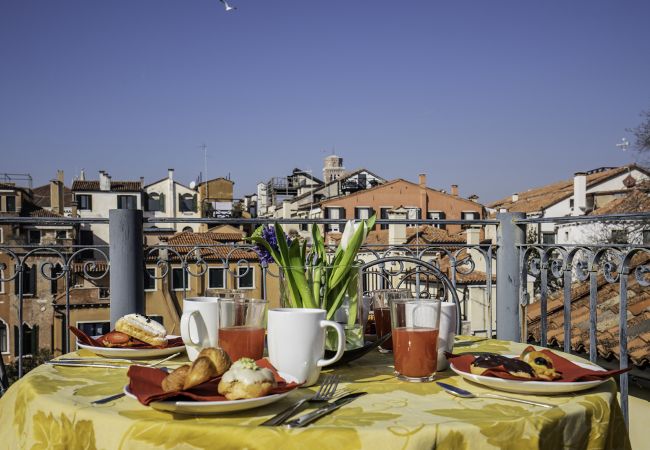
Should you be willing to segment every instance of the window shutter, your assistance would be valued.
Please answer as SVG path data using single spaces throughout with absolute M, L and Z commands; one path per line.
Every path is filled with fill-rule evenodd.
M 192 208 L 194 212 L 196 212 L 198 211 L 198 207 L 197 194 L 194 194 L 192 198 Z
M 345 208 L 342 207 L 337 209 L 339 209 L 339 218 L 342 219 L 346 219 L 346 212 Z
M 327 207 L 325 208 L 324 209 L 324 218 L 327 219 L 328 219 L 330 214 L 329 215 L 330 210 L 331 209 Z
M 149 194 L 145 192 L 143 194 L 144 208 L 142 208 L 146 211 L 150 211 L 152 210 L 150 202 L 151 202 L 151 198 Z
M 369 210 L 368 217 L 371 218 L 375 213 L 375 212 L 374 208 L 369 208 Z
M 33 295 L 37 294 L 36 293 L 36 277 L 37 279 L 36 265 L 32 265 L 32 266 L 29 272 L 29 292 Z
M 183 211 L 183 196 L 180 194 L 178 194 L 178 209 L 179 211 Z
M 166 211 L 165 195 L 164 193 L 160 193 L 159 196 L 159 211 L 164 212 Z
M 14 356 L 17 356 L 19 353 L 19 344 L 18 346 L 19 338 L 19 327 L 14 325 Z
M 417 212 L 416 217 L 419 221 L 420 220 L 422 219 L 422 210 L 421 208 L 417 208 Z
M 31 354 L 35 356 L 37 354 L 38 350 L 38 339 L 39 329 L 38 325 L 34 325 L 31 331 L 31 340 L 30 344 Z
M 357 220 L 359 219 L 360 215 L 360 208 L 355 207 L 354 210 L 354 219 Z

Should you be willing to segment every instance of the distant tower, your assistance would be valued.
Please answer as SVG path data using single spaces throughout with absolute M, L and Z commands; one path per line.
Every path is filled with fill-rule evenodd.
M 345 168 L 343 166 L 343 158 L 335 155 L 329 155 L 324 159 L 323 178 L 324 182 L 327 183 L 333 180 L 339 179 L 344 172 L 345 172 Z

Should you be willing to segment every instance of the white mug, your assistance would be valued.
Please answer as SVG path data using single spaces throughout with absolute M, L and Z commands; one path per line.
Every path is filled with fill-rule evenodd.
M 182 339 L 186 347 L 188 357 L 192 362 L 197 358 L 200 351 L 205 347 L 218 347 L 219 309 L 219 299 L 215 297 L 195 297 L 185 299 L 183 303 L 183 312 L 180 323 L 180 330 Z
M 457 314 L 457 308 L 455 302 L 441 302 L 441 315 L 438 342 L 438 349 L 437 370 L 439 371 L 446 370 L 449 364 L 447 359 L 444 355 L 444 352 L 452 352 L 453 348 L 455 334 L 456 330 Z
M 333 321 L 325 320 L 326 311 L 322 309 L 294 308 L 276 308 L 268 311 L 268 350 L 270 362 L 279 371 L 291 375 L 306 386 L 311 386 L 317 382 L 322 367 L 335 363 L 342 357 L 345 347 L 345 336 L 343 326 Z M 336 330 L 338 337 L 337 354 L 331 359 L 323 359 L 325 347 L 325 327 L 331 327 Z

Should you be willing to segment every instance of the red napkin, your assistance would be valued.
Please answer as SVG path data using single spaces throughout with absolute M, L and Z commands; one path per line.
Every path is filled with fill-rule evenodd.
M 143 349 L 151 349 L 156 348 L 160 349 L 164 348 L 182 346 L 184 345 L 181 337 L 175 337 L 177 338 L 168 339 L 167 344 L 162 346 L 152 346 L 152 345 L 136 339 L 132 337 L 133 345 L 126 347 L 118 347 L 120 348 Z M 82 344 L 97 347 L 107 347 L 101 342 L 102 336 L 98 339 L 94 339 L 81 330 L 73 326 L 69 326 L 70 331 L 75 335 Z
M 173 398 L 177 400 L 188 399 L 199 401 L 225 401 L 227 400 L 223 395 L 218 394 L 217 389 L 221 377 L 214 378 L 190 389 L 185 391 L 164 392 L 161 385 L 163 380 L 167 374 L 164 370 L 134 365 L 131 365 L 127 373 L 130 380 L 129 385 L 130 392 L 137 397 L 142 404 L 147 405 L 152 402 Z M 256 360 L 258 367 L 268 368 L 273 372 L 277 385 L 270 391 L 269 395 L 287 392 L 299 386 L 299 383 L 287 383 L 278 373 L 268 360 L 264 359 Z
M 555 370 L 561 374 L 561 377 L 552 381 L 557 382 L 566 382 L 589 381 L 605 379 L 615 375 L 629 371 L 632 368 L 606 371 L 597 371 L 581 367 L 549 350 L 545 349 L 540 351 L 550 358 L 554 365 Z M 482 375 L 496 377 L 506 379 L 524 381 L 549 381 L 539 378 L 535 378 L 529 379 L 512 375 L 505 370 L 501 365 L 497 367 L 486 370 Z M 469 354 L 459 355 L 447 354 L 447 359 L 452 359 L 455 367 L 459 370 L 465 372 L 470 373 L 470 365 L 475 360 L 476 356 Z M 531 346 L 526 349 L 526 351 L 536 350 Z

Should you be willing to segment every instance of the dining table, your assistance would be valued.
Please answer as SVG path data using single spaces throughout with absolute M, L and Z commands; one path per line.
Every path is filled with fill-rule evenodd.
M 206 416 L 187 415 L 156 410 L 129 397 L 122 397 L 104 404 L 91 404 L 93 400 L 121 392 L 128 383 L 127 370 L 89 367 L 67 367 L 44 364 L 32 370 L 11 386 L 0 400 L 0 448 L 118 449 L 225 448 L 276 449 L 465 449 L 630 449 L 629 438 L 617 398 L 617 385 L 612 378 L 589 390 L 555 395 L 507 394 L 515 397 L 549 403 L 556 406 L 548 408 L 488 398 L 461 398 L 450 395 L 434 382 L 415 383 L 398 380 L 394 375 L 393 356 L 373 350 L 358 359 L 323 371 L 322 375 L 332 373 L 341 376 L 340 388 L 367 393 L 305 428 L 259 426 L 266 420 L 296 401 L 314 394 L 319 385 L 297 389 L 277 402 L 254 409 Z M 454 344 L 454 353 L 480 353 L 519 354 L 528 344 L 458 335 Z M 448 369 L 437 373 L 436 380 L 480 394 L 498 392 L 466 380 Z M 85 349 L 62 357 L 90 357 L 95 355 Z M 188 360 L 184 354 L 164 364 L 173 367 Z M 587 361 L 558 351 L 562 356 L 575 361 Z M 310 405 L 305 412 L 320 405 Z

